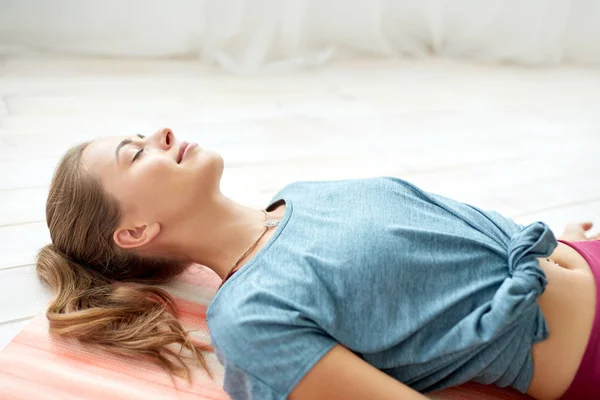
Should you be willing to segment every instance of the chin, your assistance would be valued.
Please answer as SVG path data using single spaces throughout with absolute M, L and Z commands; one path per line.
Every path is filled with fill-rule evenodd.
M 216 161 L 218 165 L 218 167 L 221 173 L 221 175 L 224 169 L 224 160 L 220 154 L 216 153 L 215 152 L 216 157 Z
M 222 156 L 218 153 L 212 150 L 205 149 L 198 155 L 202 158 L 203 156 L 204 160 L 201 162 L 206 165 L 206 167 L 219 172 L 217 174 L 221 175 L 223 171 L 224 167 L 224 161 Z
M 216 180 L 219 185 L 224 171 L 224 162 L 223 158 L 219 155 L 217 154 L 218 157 L 216 161 Z
M 213 151 L 203 149 L 198 158 L 197 161 L 198 162 L 196 171 L 198 175 L 196 181 L 201 183 L 200 186 L 206 189 L 211 186 L 215 189 L 219 188 L 224 169 L 224 161 L 221 155 Z

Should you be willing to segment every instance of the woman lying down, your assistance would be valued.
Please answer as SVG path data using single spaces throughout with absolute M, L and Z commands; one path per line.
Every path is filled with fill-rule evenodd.
M 108 137 L 71 148 L 60 162 L 51 185 L 46 211 L 52 242 L 40 251 L 37 263 L 38 276 L 58 293 L 47 311 L 51 331 L 128 356 L 150 357 L 172 374 L 187 373 L 192 366 L 206 367 L 199 344 L 192 341 L 174 314 L 170 295 L 152 285 L 163 283 L 183 272 L 190 263 L 200 263 L 216 272 L 223 280 L 207 311 L 211 343 L 225 371 L 224 389 L 235 399 L 426 399 L 425 393 L 470 381 L 514 388 L 537 399 L 593 399 L 600 393 L 600 322 L 596 316 L 596 282 L 600 274 L 600 241 L 586 239 L 590 223 L 569 225 L 559 242 L 542 221 L 524 227 L 505 217 L 422 190 L 401 179 L 390 177 L 328 181 L 297 181 L 282 188 L 265 209 L 251 209 L 222 195 L 220 185 L 224 164 L 220 154 L 177 139 L 170 129 L 162 129 L 149 136 Z M 173 346 L 182 346 L 198 363 L 189 363 Z

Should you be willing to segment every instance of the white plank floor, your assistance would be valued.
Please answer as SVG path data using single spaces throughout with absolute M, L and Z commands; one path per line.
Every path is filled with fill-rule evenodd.
M 0 276 L 0 349 L 43 307 L 50 294 L 37 283 L 33 264 L 37 250 L 50 240 L 43 220 L 46 189 L 57 159 L 70 144 L 102 135 L 148 133 L 164 125 L 173 128 L 176 134 L 222 153 L 226 163 L 222 191 L 242 203 L 260 207 L 283 185 L 294 180 L 324 180 L 392 174 L 411 180 L 426 189 L 511 216 L 523 223 L 542 219 L 559 232 L 568 221 L 590 219 L 600 223 L 600 151 L 600 70 L 578 68 L 540 69 L 456 64 L 445 61 L 406 62 L 360 61 L 331 65 L 322 69 L 300 73 L 251 77 L 230 76 L 191 61 L 107 60 L 63 58 L 0 58 Z

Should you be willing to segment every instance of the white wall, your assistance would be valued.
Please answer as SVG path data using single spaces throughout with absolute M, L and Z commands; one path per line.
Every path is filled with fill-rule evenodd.
M 251 71 L 260 68 L 283 68 L 320 64 L 332 58 L 358 54 L 388 57 L 428 57 L 433 55 L 451 58 L 464 58 L 488 62 L 504 62 L 534 65 L 553 65 L 561 63 L 600 64 L 600 0 L 252 0 L 0 0 L 0 53 L 35 51 L 116 56 L 193 56 L 235 72 Z
M 156 1 L 140 0 L 0 0 L 0 47 L 16 49 L 15 48 L 84 54 L 127 56 L 168 56 L 186 54 L 197 54 L 200 47 L 201 17 L 205 1 L 185 0 L 160 0 Z

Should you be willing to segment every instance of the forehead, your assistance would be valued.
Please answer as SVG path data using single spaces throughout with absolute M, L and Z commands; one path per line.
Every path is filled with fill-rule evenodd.
M 92 142 L 87 146 L 82 155 L 82 163 L 85 168 L 92 172 L 108 172 L 112 170 L 116 172 L 118 170 L 118 166 L 116 162 L 115 153 L 116 148 L 121 141 L 129 136 L 120 135 L 118 136 L 110 136 L 97 139 Z

